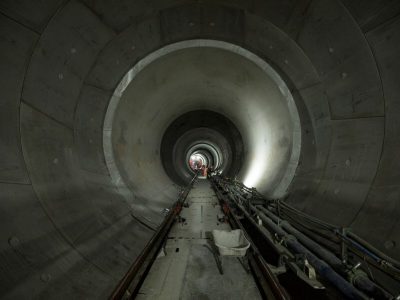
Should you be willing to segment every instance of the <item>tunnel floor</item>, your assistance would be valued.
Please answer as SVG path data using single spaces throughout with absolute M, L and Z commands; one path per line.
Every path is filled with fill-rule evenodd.
M 225 223 L 220 223 L 217 216 L 222 214 L 217 198 L 208 180 L 198 180 L 187 197 L 188 207 L 183 208 L 181 213 L 182 221 L 175 224 L 170 231 L 164 250 L 155 261 L 139 292 L 137 299 L 262 299 L 252 275 L 247 273 L 237 258 L 229 257 L 222 257 L 223 276 L 220 274 L 210 246 L 210 234 L 213 229 L 229 230 L 230 226 Z

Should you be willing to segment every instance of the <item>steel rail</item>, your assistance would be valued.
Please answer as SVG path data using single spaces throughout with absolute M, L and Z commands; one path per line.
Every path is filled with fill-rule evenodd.
M 140 288 L 148 271 L 151 267 L 155 259 L 175 220 L 181 211 L 188 194 L 194 183 L 198 175 L 195 175 L 192 179 L 189 184 L 180 194 L 178 200 L 174 204 L 166 217 L 140 254 L 136 259 L 127 272 L 118 284 L 108 299 L 113 300 L 119 300 L 125 298 L 133 299 L 136 295 Z

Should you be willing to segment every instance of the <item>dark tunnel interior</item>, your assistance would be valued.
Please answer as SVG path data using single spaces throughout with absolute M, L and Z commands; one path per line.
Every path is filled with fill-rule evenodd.
M 198 110 L 186 113 L 178 118 L 171 124 L 167 128 L 163 136 L 160 148 L 161 159 L 165 171 L 172 180 L 176 183 L 183 186 L 189 182 L 193 176 L 194 172 L 189 165 L 190 156 L 197 154 L 204 159 L 201 164 L 222 171 L 227 177 L 233 177 L 239 173 L 242 163 L 244 154 L 243 143 L 240 133 L 233 123 L 228 119 L 222 115 L 215 112 L 204 110 Z
M 240 180 L 273 199 L 283 199 L 301 211 L 338 226 L 347 227 L 393 258 L 400 259 L 400 0 L 117 0 L 56 0 L 28 1 L 0 0 L 0 299 L 102 299 L 107 297 L 152 236 L 164 217 L 163 211 L 175 201 L 181 187 L 190 181 L 195 171 L 191 166 L 194 160 L 221 171 L 222 175 Z

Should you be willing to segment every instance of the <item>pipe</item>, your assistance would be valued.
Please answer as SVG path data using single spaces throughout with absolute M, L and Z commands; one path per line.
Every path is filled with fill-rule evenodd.
M 388 256 L 364 240 L 360 237 L 350 231 L 350 232 L 347 233 L 347 236 L 352 239 L 356 242 L 361 245 L 365 248 L 370 250 L 370 251 L 374 253 L 382 259 L 394 266 L 395 268 L 399 269 L 400 267 L 400 262 Z
M 295 236 L 307 247 L 315 252 L 320 257 L 328 262 L 335 270 L 344 275 L 349 275 L 339 258 L 329 251 L 325 249 L 285 221 L 283 221 L 271 212 L 260 206 L 255 207 L 249 204 L 249 208 L 260 215 L 267 217 L 257 210 L 257 208 L 261 209 L 266 214 L 276 223 L 282 226 L 287 231 Z M 363 273 L 359 273 L 352 277 L 352 282 L 357 288 L 370 295 L 379 299 L 393 299 L 393 296 L 384 290 L 372 281 Z M 232 186 L 237 187 L 237 186 L 242 187 L 244 186 L 234 182 L 233 184 L 225 180 L 224 182 L 232 192 L 236 194 L 235 196 L 247 202 L 247 200 L 237 191 L 232 189 Z M 301 213 L 307 218 L 322 225 L 324 227 L 331 227 L 332 225 L 322 222 L 316 219 Z M 347 242 L 356 246 L 357 244 L 345 237 L 342 238 L 346 238 Z M 371 253 L 366 253 L 370 255 L 376 259 L 376 256 Z M 285 208 L 291 208 L 287 204 L 283 204 Z M 362 248 L 361 250 L 359 245 L 356 248 L 365 253 Z
M 321 260 L 317 257 L 311 252 L 299 243 L 295 238 L 290 236 L 280 227 L 275 224 L 271 219 L 264 215 L 260 213 L 260 217 L 264 223 L 268 224 L 268 227 L 274 231 L 279 235 L 285 240 L 286 244 L 290 249 L 296 253 L 305 255 L 307 258 L 317 271 L 321 277 L 325 278 L 328 281 L 333 285 L 337 287 L 339 291 L 349 299 L 367 299 L 367 297 L 360 292 L 352 285 L 341 276 L 332 269 L 328 264 Z M 250 217 L 243 206 L 237 203 L 236 202 L 236 206 L 248 217 Z
M 320 259 L 311 252 L 306 248 L 299 243 L 295 238 L 289 236 L 282 228 L 278 226 L 269 218 L 262 214 L 258 215 L 264 223 L 268 224 L 268 227 L 274 231 L 285 240 L 286 245 L 293 251 L 296 253 L 305 255 L 309 261 L 317 271 L 319 275 L 328 281 L 333 285 L 338 288 L 339 291 L 349 299 L 367 299 L 367 297 L 360 292 L 340 275 L 333 270 L 327 263 Z M 244 208 L 239 205 L 238 206 L 243 212 Z
M 253 207 L 255 206 L 249 205 L 254 212 L 258 213 L 260 217 L 267 217 L 271 219 L 280 226 L 285 229 L 288 233 L 292 234 L 303 244 L 309 249 L 318 255 L 322 259 L 326 261 L 330 265 L 337 271 L 344 275 L 348 273 L 343 265 L 342 261 L 336 256 L 332 253 L 328 251 L 296 229 L 289 224 L 288 222 L 280 220 L 279 218 L 265 208 L 261 206 Z M 366 276 L 362 274 L 355 276 L 355 280 L 353 280 L 354 285 L 359 289 L 379 299 L 393 299 L 393 296 L 383 290 L 372 281 Z M 261 210 L 262 212 L 258 211 Z
M 315 252 L 320 257 L 326 261 L 337 270 L 344 270 L 343 265 L 341 261 L 334 255 L 330 252 L 325 249 L 318 244 L 293 227 L 286 221 L 280 219 L 272 213 L 268 211 L 268 210 L 261 206 L 254 207 L 253 205 L 250 205 L 250 208 L 260 216 L 266 217 L 267 216 L 284 229 L 289 233 L 294 235 L 297 239 L 307 247 Z
M 284 214 L 288 217 L 292 219 L 287 213 L 289 211 L 303 218 L 304 220 L 309 221 L 320 227 L 324 227 L 326 231 L 339 238 L 341 244 L 351 248 L 349 249 L 358 256 L 369 261 L 373 265 L 380 269 L 383 272 L 391 276 L 398 278 L 400 277 L 400 268 L 399 270 L 400 263 L 394 259 L 386 255 L 350 231 L 345 234 L 342 233 L 340 228 L 324 222 L 311 216 L 307 215 L 283 202 L 277 202 L 282 204 L 281 208 L 285 210 Z M 301 222 L 300 225 L 305 226 Z

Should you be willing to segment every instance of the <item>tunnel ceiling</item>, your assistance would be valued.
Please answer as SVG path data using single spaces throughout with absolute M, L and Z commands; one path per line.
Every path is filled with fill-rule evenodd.
M 176 198 L 179 184 L 186 175 L 172 162 L 198 142 L 218 140 L 221 153 L 228 153 L 226 171 L 271 196 L 282 197 L 301 210 L 338 225 L 348 227 L 388 254 L 399 259 L 400 169 L 399 83 L 400 5 L 398 1 L 325 0 L 209 1 L 167 0 L 157 1 L 57 0 L 37 2 L 4 0 L 0 3 L 1 99 L 0 215 L 1 219 L 0 266 L 1 276 L 0 295 L 10 299 L 24 298 L 28 290 L 31 297 L 55 298 L 61 294 L 67 298 L 103 298 L 107 296 L 152 235 L 154 229 L 163 219 L 162 209 L 168 207 Z M 222 115 L 232 123 L 241 137 L 242 142 L 218 126 L 210 127 L 210 116 L 206 125 L 190 127 L 175 142 L 162 137 L 178 133 L 167 129 L 186 114 L 200 110 Z

